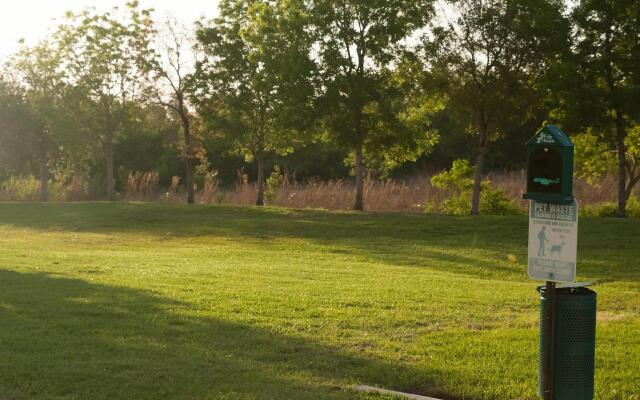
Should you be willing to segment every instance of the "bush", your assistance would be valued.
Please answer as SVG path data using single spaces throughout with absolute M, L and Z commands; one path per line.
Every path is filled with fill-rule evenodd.
M 640 217 L 640 199 L 637 197 L 632 195 L 627 202 L 626 212 L 628 217 Z
M 585 206 L 580 208 L 580 217 L 614 217 L 616 213 L 617 208 L 617 204 L 613 202 L 605 202 L 603 203 L 596 204 Z
M 435 175 L 430 179 L 433 186 L 442 189 L 444 189 L 458 193 L 472 189 L 473 183 L 474 168 L 470 164 L 468 160 L 459 159 L 453 161 L 451 169 Z
M 513 200 L 507 198 L 503 191 L 483 185 L 483 187 L 480 198 L 480 203 L 479 212 L 483 215 L 514 215 L 523 213 L 523 210 L 518 207 Z M 459 194 L 453 194 L 439 205 L 431 203 L 427 205 L 426 212 L 453 215 L 469 215 L 471 210 L 471 191 L 465 191 Z
M 603 202 L 603 203 L 586 206 L 580 209 L 580 216 L 585 217 L 615 217 L 617 212 L 617 202 Z M 640 217 L 640 201 L 637 197 L 632 195 L 628 200 L 626 206 L 626 215 L 629 217 Z
M 450 170 L 442 172 L 432 177 L 431 182 L 434 187 L 448 191 L 448 198 L 439 204 L 426 202 L 425 212 L 440 213 L 454 215 L 466 215 L 470 214 L 471 208 L 471 198 L 473 182 L 474 169 L 467 160 L 455 160 Z M 486 180 L 481 183 L 482 187 L 480 198 L 479 213 L 486 215 L 509 215 L 523 213 L 513 200 L 509 199 L 503 191 L 499 189 L 491 187 L 490 182 Z
M 276 165 L 270 175 L 266 180 L 266 187 L 265 196 L 267 205 L 276 205 L 277 194 L 283 178 L 280 173 L 280 168 Z
M 13 201 L 40 201 L 40 180 L 33 176 L 20 177 L 12 176 L 0 185 L 0 200 Z M 78 194 L 80 184 L 73 179 L 66 187 L 60 183 L 53 181 L 48 181 L 48 198 L 52 201 L 75 200 Z
M 517 206 L 513 200 L 508 198 L 502 190 L 489 187 L 489 183 L 488 181 L 485 187 L 484 184 L 481 192 L 479 210 L 480 214 L 489 215 L 514 215 L 523 213 L 523 210 Z
M 37 201 L 39 198 L 39 193 L 40 185 L 39 180 L 33 176 L 21 177 L 12 176 L 1 185 L 2 198 L 5 200 L 18 201 Z
M 83 201 L 89 198 L 90 185 L 88 180 L 84 176 L 80 175 L 74 175 L 66 185 L 60 190 L 63 190 L 62 197 L 63 195 L 64 200 L 71 201 Z

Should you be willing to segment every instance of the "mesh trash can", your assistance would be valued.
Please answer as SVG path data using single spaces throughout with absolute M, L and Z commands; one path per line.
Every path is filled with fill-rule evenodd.
M 556 288 L 556 299 L 554 343 L 555 350 L 554 361 L 554 384 L 555 400 L 592 400 L 594 395 L 595 347 L 596 319 L 596 292 L 584 287 Z M 538 287 L 541 295 L 541 310 L 538 395 L 543 398 L 544 388 L 544 372 L 543 363 L 545 347 L 544 330 L 545 326 L 544 312 L 546 299 L 545 294 L 545 286 Z

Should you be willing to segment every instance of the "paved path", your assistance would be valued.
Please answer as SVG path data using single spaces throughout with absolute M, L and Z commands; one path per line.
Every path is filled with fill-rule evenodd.
M 413 400 L 441 400 L 435 398 L 412 394 L 389 390 L 365 385 L 357 385 L 352 388 L 357 391 L 366 392 L 378 393 L 385 394 L 389 394 Z

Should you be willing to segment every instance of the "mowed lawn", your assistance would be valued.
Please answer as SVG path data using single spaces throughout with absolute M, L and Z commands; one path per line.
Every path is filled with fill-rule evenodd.
M 0 399 L 380 399 L 384 397 L 351 391 L 353 384 L 365 384 L 451 399 L 536 399 L 539 301 L 535 283 L 526 276 L 527 217 L 458 217 L 384 214 L 128 203 L 48 204 L 0 204 Z M 578 280 L 594 281 L 598 297 L 596 399 L 640 399 L 640 220 L 584 219 L 580 220 Z

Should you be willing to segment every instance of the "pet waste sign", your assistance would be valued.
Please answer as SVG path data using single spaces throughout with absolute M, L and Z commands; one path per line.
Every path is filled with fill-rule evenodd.
M 578 205 L 575 200 L 568 204 L 558 204 L 539 202 L 535 200 L 531 200 L 529 225 L 528 262 L 528 275 L 533 279 L 560 282 L 575 282 L 576 272 L 577 235 L 578 229 Z

